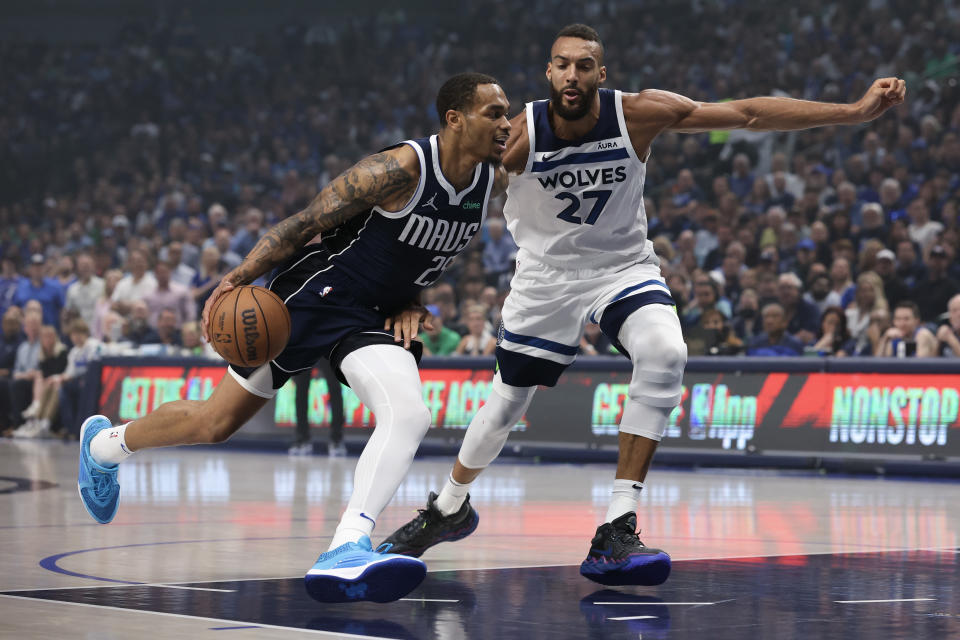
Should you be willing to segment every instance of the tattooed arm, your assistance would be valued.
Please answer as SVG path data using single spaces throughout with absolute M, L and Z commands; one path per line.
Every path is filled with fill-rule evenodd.
M 377 206 L 389 211 L 400 210 L 415 192 L 419 181 L 419 161 L 416 153 L 408 144 L 397 147 L 365 158 L 329 183 L 304 210 L 285 219 L 270 229 L 237 267 L 224 276 L 205 304 L 202 316 L 203 333 L 208 340 L 209 311 L 220 296 L 237 286 L 250 283 L 286 261 L 318 234 L 334 229 L 353 217 Z

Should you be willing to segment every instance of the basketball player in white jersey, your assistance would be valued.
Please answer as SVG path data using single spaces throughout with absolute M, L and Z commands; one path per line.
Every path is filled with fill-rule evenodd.
M 659 584 L 669 576 L 670 560 L 665 552 L 645 547 L 636 534 L 636 506 L 651 460 L 673 410 L 680 400 L 682 376 L 687 354 L 673 302 L 649 240 L 643 202 L 643 186 L 651 144 L 661 131 L 700 132 L 723 129 L 790 130 L 870 121 L 904 100 L 905 82 L 895 78 L 878 79 L 857 103 L 833 104 L 764 97 L 713 104 L 701 103 L 673 93 L 653 89 L 631 94 L 599 88 L 606 76 L 603 47 L 597 32 L 584 24 L 562 28 L 553 44 L 546 72 L 551 88 L 551 99 L 527 104 L 524 112 L 515 118 L 503 165 L 512 173 L 504 215 L 519 249 L 516 271 L 504 309 L 497 353 L 498 369 L 488 401 L 472 419 L 448 483 L 419 516 L 389 537 L 393 552 L 418 556 L 435 543 L 459 538 L 476 526 L 477 516 L 468 501 L 468 486 L 499 454 L 512 428 L 527 409 L 537 385 L 553 386 L 564 369 L 574 360 L 585 323 L 596 323 L 635 367 L 619 428 L 619 459 L 606 520 L 598 529 L 580 573 L 602 584 Z

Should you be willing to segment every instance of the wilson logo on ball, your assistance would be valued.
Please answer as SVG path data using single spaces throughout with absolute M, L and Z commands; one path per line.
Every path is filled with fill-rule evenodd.
M 244 326 L 243 329 L 246 352 L 246 357 L 250 360 L 257 360 L 257 352 L 256 343 L 260 336 L 257 326 L 258 322 L 257 317 L 256 310 L 252 308 L 248 308 L 241 311 L 241 319 Z

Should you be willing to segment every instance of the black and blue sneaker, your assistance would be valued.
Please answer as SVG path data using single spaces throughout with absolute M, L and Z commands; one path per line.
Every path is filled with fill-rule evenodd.
M 662 550 L 647 547 L 639 539 L 636 529 L 636 515 L 632 511 L 608 523 L 601 524 L 592 540 L 588 555 L 581 565 L 580 572 L 583 576 L 598 583 L 610 586 L 627 585 L 637 585 L 652 586 L 661 584 L 667 580 L 671 569 L 671 561 L 669 555 Z
M 435 505 L 438 494 L 431 492 L 425 509 L 419 509 L 415 518 L 395 531 L 383 543 L 391 545 L 391 552 L 418 558 L 429 548 L 441 542 L 456 541 L 466 537 L 475 531 L 479 522 L 479 516 L 470 504 L 468 493 L 458 512 L 445 517 Z
M 403 597 L 419 585 L 426 576 L 426 566 L 421 560 L 388 552 L 391 548 L 385 544 L 372 551 L 369 536 L 364 536 L 357 542 L 349 542 L 320 555 L 313 567 L 306 574 L 304 579 L 306 591 L 315 600 L 328 603 L 336 603 L 360 601 L 391 602 Z

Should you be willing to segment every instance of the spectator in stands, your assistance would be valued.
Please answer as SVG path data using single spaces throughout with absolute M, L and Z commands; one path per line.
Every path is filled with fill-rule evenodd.
M 438 306 L 431 304 L 425 307 L 431 313 L 430 326 L 424 321 L 424 330 L 421 336 L 424 347 L 424 354 L 440 356 L 454 354 L 460 342 L 460 334 L 444 326 L 444 313 Z
M 221 255 L 217 247 L 212 245 L 204 248 L 201 254 L 200 265 L 191 284 L 191 291 L 196 309 L 203 309 L 209 296 L 222 278 L 224 272 L 221 266 Z
M 849 261 L 843 257 L 838 257 L 833 260 L 830 268 L 831 290 L 837 296 L 830 298 L 834 306 L 846 306 L 853 299 L 854 284 L 851 277 L 851 266 Z
M 731 192 L 742 200 L 749 194 L 753 187 L 755 181 L 755 177 L 751 170 L 751 165 L 749 157 L 743 153 L 739 153 L 734 156 L 732 173 L 728 179 L 728 185 Z
M 937 331 L 936 336 L 940 344 L 939 354 L 946 356 L 960 357 L 960 293 L 951 298 L 948 304 L 948 316 L 947 321 L 940 326 Z
M 803 343 L 787 333 L 787 320 L 785 311 L 782 305 L 778 303 L 770 303 L 763 307 L 762 314 L 762 321 L 763 331 L 748 342 L 747 356 L 797 356 L 802 355 L 804 348 Z
M 69 338 L 73 346 L 68 353 L 66 369 L 58 376 L 61 425 L 63 432 L 72 438 L 78 438 L 81 421 L 80 409 L 86 388 L 86 372 L 91 362 L 98 360 L 102 356 L 103 346 L 101 342 L 91 337 L 89 328 L 84 320 L 76 320 L 70 325 Z
M 77 275 L 77 280 L 66 289 L 66 308 L 76 310 L 89 327 L 94 321 L 97 305 L 104 294 L 105 284 L 103 279 L 95 275 L 94 270 L 95 266 L 93 258 L 90 254 L 84 253 L 78 256 L 76 261 Z
M 896 273 L 896 256 L 890 249 L 883 249 L 876 254 L 875 271 L 882 279 L 885 296 L 889 304 L 894 306 L 902 300 L 907 298 L 909 292 L 906 286 Z
M 777 294 L 780 305 L 785 314 L 787 325 L 787 332 L 803 344 L 808 344 L 812 342 L 819 327 L 819 311 L 815 305 L 805 301 L 802 297 L 802 283 L 796 275 L 788 272 L 780 275 L 777 284 Z
M 40 343 L 40 331 L 42 324 L 42 312 L 31 310 L 24 313 L 23 326 L 24 339 L 18 347 L 12 378 L 8 387 L 8 401 L 9 413 L 7 423 L 11 426 L 22 424 L 22 413 L 32 402 L 33 380 L 39 369 L 41 348 Z
M 186 247 L 195 248 L 188 244 L 178 241 L 174 241 L 167 246 L 161 259 L 170 264 L 172 269 L 171 277 L 171 281 L 186 287 L 191 287 L 197 272 L 188 262 L 184 254 Z M 199 261 L 199 255 L 194 257 Z
M 0 314 L 5 314 L 10 307 L 15 305 L 14 300 L 22 277 L 17 272 L 17 263 L 16 258 L 12 255 L 4 255 L 0 263 Z
M 472 304 L 465 312 L 465 322 L 468 332 L 459 342 L 454 352 L 457 355 L 479 356 L 484 355 L 492 355 L 496 347 L 496 340 L 486 329 L 486 308 L 478 304 Z
M 128 265 L 129 274 L 123 277 L 117 284 L 111 296 L 114 309 L 123 314 L 131 313 L 134 303 L 144 300 L 156 290 L 157 286 L 156 278 L 149 270 L 150 263 L 147 255 L 143 250 L 137 249 L 129 252 Z
M 496 285 L 501 275 L 509 271 L 512 267 L 517 250 L 517 246 L 510 235 L 506 230 L 504 220 L 500 218 L 489 218 L 486 224 L 489 238 L 484 245 L 482 255 L 487 284 Z
M 861 215 L 862 221 L 856 234 L 856 248 L 862 248 L 865 242 L 872 239 L 880 240 L 882 243 L 887 238 L 888 231 L 884 223 L 883 212 L 881 206 L 877 203 L 865 203 L 861 210 Z
M 169 309 L 175 313 L 176 327 L 196 319 L 197 313 L 194 299 L 187 287 L 172 281 L 172 264 L 160 260 L 156 265 L 154 272 L 157 285 L 154 291 L 143 298 L 150 311 L 150 325 L 158 326 L 158 319 L 162 310 Z
M 756 290 L 752 288 L 747 288 L 742 291 L 735 316 L 732 323 L 734 333 L 742 340 L 747 342 L 760 332 L 761 328 L 759 299 Z
M 932 332 L 921 324 L 921 317 L 918 305 L 911 301 L 902 301 L 895 307 L 893 315 L 893 326 L 884 333 L 879 350 L 881 355 L 899 357 L 932 357 L 938 354 L 938 341 Z
M 39 362 L 39 371 L 35 372 L 32 381 L 33 385 L 32 402 L 21 414 L 27 421 L 13 433 L 15 437 L 34 438 L 48 436 L 58 415 L 59 403 L 60 377 L 67 365 L 67 349 L 60 339 L 55 326 L 43 325 L 40 331 L 40 340 L 41 350 Z
M 76 279 L 76 270 L 74 266 L 74 261 L 72 257 L 67 255 L 56 258 L 55 275 L 54 280 L 59 284 L 64 295 L 70 285 L 74 283 Z
M 889 306 L 880 277 L 872 272 L 865 272 L 858 276 L 854 300 L 846 307 L 846 325 L 856 344 L 856 351 L 861 352 L 865 350 L 869 341 L 867 333 L 874 311 L 881 310 L 889 314 Z
M 241 257 L 246 256 L 253 247 L 266 232 L 264 225 L 264 214 L 260 209 L 254 208 L 249 208 L 244 215 L 244 225 L 233 238 L 230 245 L 230 249 Z
M 3 314 L 2 323 L 2 335 L 0 335 L 0 433 L 5 433 L 14 425 L 10 423 L 9 388 L 16 361 L 16 357 L 19 346 L 24 341 L 22 313 L 18 307 L 11 307 Z
M 922 251 L 926 251 L 937 239 L 945 227 L 941 223 L 930 219 L 930 209 L 926 202 L 918 197 L 911 201 L 907 208 L 907 214 L 910 222 L 908 227 L 910 239 L 920 246 Z
M 694 284 L 694 300 L 685 308 L 682 318 L 683 326 L 692 327 L 698 323 L 701 315 L 705 310 L 717 308 L 726 318 L 732 315 L 732 310 L 729 301 L 720 296 L 719 286 L 714 279 L 704 273 L 696 277 Z
M 150 313 L 149 308 L 146 302 L 142 300 L 136 300 L 131 305 L 130 317 L 126 327 L 125 338 L 131 342 L 135 346 L 139 347 L 145 344 L 160 344 L 161 340 L 159 335 L 154 327 L 149 322 Z
M 60 312 L 64 305 L 64 292 L 57 279 L 44 277 L 46 265 L 46 259 L 42 254 L 36 253 L 31 256 L 28 271 L 28 277 L 20 280 L 17 291 L 14 297 L 14 305 L 25 306 L 28 301 L 35 300 L 39 302 L 42 308 L 43 320 L 44 324 L 56 325 L 59 320 Z
M 838 306 L 840 301 L 840 296 L 831 290 L 831 282 L 829 276 L 822 274 L 818 274 L 813 277 L 807 292 L 803 294 L 803 299 L 807 302 L 817 307 L 819 313 L 822 314 L 826 308 L 833 306 Z
M 842 308 L 835 306 L 827 308 L 821 316 L 817 339 L 812 348 L 820 355 L 831 355 L 839 357 L 851 355 L 855 350 L 856 344 L 847 328 L 847 318 Z
M 960 291 L 960 282 L 948 276 L 948 267 L 950 263 L 950 254 L 946 245 L 936 244 L 930 248 L 926 262 L 926 275 L 918 281 L 914 288 L 912 297 L 916 300 L 920 310 L 921 317 L 924 322 L 933 322 L 942 314 L 950 299 Z
M 211 345 L 203 339 L 198 322 L 187 322 L 181 328 L 181 333 L 183 352 L 184 355 L 190 357 L 197 357 L 218 360 L 222 358 L 213 350 Z
M 104 287 L 103 292 L 97 301 L 94 310 L 94 315 L 93 322 L 91 326 L 91 334 L 95 339 L 103 341 L 104 337 L 104 319 L 107 314 L 112 312 L 113 303 L 112 299 L 112 295 L 117 285 L 123 277 L 123 273 L 118 269 L 110 269 L 104 273 Z
M 173 308 L 166 308 L 161 310 L 157 318 L 156 329 L 160 344 L 170 347 L 182 347 L 182 337 L 180 329 L 181 324 L 178 320 L 178 311 Z
M 899 240 L 895 244 L 896 250 L 897 265 L 896 276 L 911 290 L 917 283 L 925 277 L 925 269 L 923 264 L 918 259 L 918 255 L 913 241 L 908 238 Z

